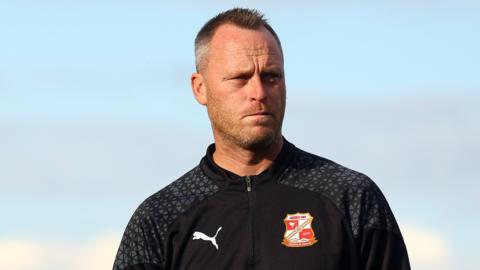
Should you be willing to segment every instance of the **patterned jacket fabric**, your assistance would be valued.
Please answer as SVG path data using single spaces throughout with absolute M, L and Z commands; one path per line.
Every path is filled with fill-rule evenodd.
M 201 160 L 200 164 L 172 183 L 148 198 L 137 208 L 126 228 L 113 266 L 113 270 L 133 270 L 234 269 L 269 269 L 376 270 L 410 270 L 407 252 L 401 233 L 386 200 L 379 189 L 370 178 L 327 159 L 305 152 L 284 139 L 284 146 L 270 168 L 258 175 L 241 177 L 219 167 L 213 162 L 212 155 L 215 150 L 214 143 L 208 147 L 206 156 Z

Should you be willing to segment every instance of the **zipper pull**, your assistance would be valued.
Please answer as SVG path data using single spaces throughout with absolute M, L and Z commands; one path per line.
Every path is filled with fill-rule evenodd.
M 248 192 L 252 191 L 251 190 L 251 181 L 250 176 L 246 176 L 245 181 L 246 181 L 247 191 Z

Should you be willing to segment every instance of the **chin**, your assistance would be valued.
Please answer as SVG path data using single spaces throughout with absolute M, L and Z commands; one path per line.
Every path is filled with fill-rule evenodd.
M 270 131 L 253 134 L 252 133 L 249 137 L 247 134 L 242 134 L 243 136 L 242 135 L 240 139 L 240 143 L 245 149 L 256 150 L 267 149 L 272 145 L 274 144 L 279 132 L 276 132 L 272 130 L 268 130 Z

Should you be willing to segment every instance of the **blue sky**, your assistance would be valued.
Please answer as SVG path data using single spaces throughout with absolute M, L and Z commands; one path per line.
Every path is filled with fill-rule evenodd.
M 476 230 L 480 223 L 473 206 L 479 205 L 478 158 L 480 151 L 480 52 L 480 5 L 474 1 L 391 1 L 387 4 L 379 1 L 345 1 L 340 4 L 333 1 L 208 1 L 200 3 L 186 0 L 169 3 L 156 1 L 0 1 L 0 185 L 0 212 L 4 218 L 0 224 L 0 250 L 10 269 L 108 269 L 125 225 L 136 206 L 145 198 L 196 165 L 212 138 L 205 110 L 191 96 L 189 77 L 194 68 L 193 39 L 200 26 L 219 11 L 235 6 L 254 7 L 264 11 L 281 38 L 285 56 L 288 94 L 284 133 L 290 141 L 302 148 L 368 174 L 382 188 L 404 232 L 415 269 L 452 269 L 474 269 L 476 243 L 480 241 Z M 8 256 L 13 250 L 25 257 Z

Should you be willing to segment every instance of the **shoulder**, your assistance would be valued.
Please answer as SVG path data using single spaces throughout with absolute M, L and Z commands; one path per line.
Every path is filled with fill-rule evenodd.
M 218 187 L 205 175 L 201 169 L 197 166 L 176 180 L 159 191 L 150 196 L 141 203 L 135 211 L 130 220 L 127 231 L 132 231 L 136 232 L 143 231 L 150 235 L 156 235 L 163 239 L 167 233 L 170 226 L 177 220 L 178 216 L 184 213 L 193 206 L 213 195 L 218 191 Z
M 139 264 L 160 265 L 164 264 L 165 252 L 165 248 L 162 243 L 165 241 L 170 227 L 182 213 L 186 212 L 190 207 L 214 194 L 219 189 L 215 184 L 206 177 L 200 168 L 197 166 L 164 188 L 144 200 L 136 210 L 132 216 L 126 228 L 120 244 L 114 265 L 114 270 L 124 269 L 128 266 Z
M 312 154 L 297 148 L 291 163 L 284 175 L 282 182 L 301 188 L 333 195 L 338 191 L 371 189 L 376 187 L 374 183 L 369 177 L 364 174 L 348 168 L 328 159 Z
M 186 211 L 193 203 L 201 201 L 214 194 L 218 191 L 218 186 L 205 175 L 199 166 L 197 166 L 173 182 L 144 200 L 133 214 L 143 218 L 163 219 L 163 223 L 168 224 L 172 222 L 180 214 Z
M 279 182 L 285 185 L 304 190 L 315 192 L 329 199 L 343 215 L 350 226 L 354 236 L 361 234 L 364 230 L 375 227 L 390 230 L 397 231 L 398 227 L 385 198 L 378 186 L 367 175 L 348 168 L 328 159 L 312 154 L 297 148 L 294 156 L 290 165 Z

